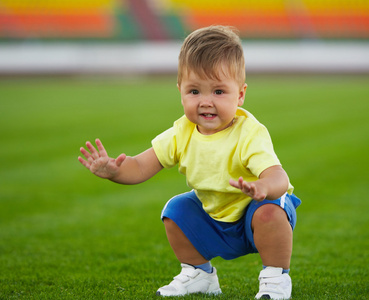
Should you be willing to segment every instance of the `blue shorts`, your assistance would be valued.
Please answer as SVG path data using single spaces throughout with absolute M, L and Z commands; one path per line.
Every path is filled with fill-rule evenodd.
M 256 253 L 258 252 L 255 246 L 252 232 L 251 223 L 253 215 L 258 208 L 265 204 L 275 204 L 283 208 L 287 215 L 292 229 L 294 229 L 296 222 L 296 208 L 300 205 L 301 201 L 294 195 L 286 194 L 280 198 L 275 200 L 265 200 L 260 202 L 252 200 L 246 209 L 245 214 L 241 219 L 236 222 L 232 223 L 219 222 L 210 217 L 202 208 L 202 204 L 196 195 L 194 190 L 174 197 L 169 200 L 163 209 L 161 216 L 162 220 L 168 218 L 174 221 L 181 229 L 195 247 L 205 259 L 210 260 L 215 257 L 219 256 L 227 260 L 233 259 L 251 253 Z

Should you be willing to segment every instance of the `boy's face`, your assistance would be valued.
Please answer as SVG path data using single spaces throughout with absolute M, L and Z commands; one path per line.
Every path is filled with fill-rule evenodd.
M 178 88 L 181 94 L 182 103 L 186 117 L 192 122 L 196 124 L 199 132 L 205 135 L 210 135 L 225 129 L 232 125 L 237 108 L 243 104 L 247 86 L 245 83 L 240 87 L 238 82 L 234 79 L 227 76 L 223 73 L 219 74 L 219 80 L 208 78 L 204 79 L 197 75 L 193 72 L 189 72 L 183 76 L 181 84 Z

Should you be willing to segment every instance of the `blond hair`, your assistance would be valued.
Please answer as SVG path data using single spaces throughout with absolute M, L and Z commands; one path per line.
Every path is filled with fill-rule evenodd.
M 203 78 L 219 79 L 220 72 L 227 76 L 234 78 L 242 86 L 245 81 L 245 61 L 241 41 L 234 28 L 230 27 L 217 25 L 203 28 L 197 30 L 188 35 L 183 44 L 179 55 L 178 70 L 178 85 L 180 86 L 183 76 L 191 72 Z

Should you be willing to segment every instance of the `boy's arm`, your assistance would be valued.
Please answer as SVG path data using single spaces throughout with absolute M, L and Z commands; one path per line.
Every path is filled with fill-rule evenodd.
M 240 189 L 244 193 L 249 196 L 254 200 L 261 201 L 265 199 L 272 200 L 280 198 L 288 189 L 289 181 L 287 174 L 281 166 L 277 165 L 268 168 L 263 171 L 260 175 L 258 180 L 253 182 L 245 182 L 241 176 L 237 181 L 230 179 L 229 183 L 234 187 Z
M 108 179 L 115 182 L 123 184 L 136 184 L 147 180 L 163 169 L 152 147 L 151 148 L 133 157 L 129 157 L 124 154 L 119 155 L 116 159 L 109 157 L 104 147 L 99 139 L 96 139 L 97 150 L 90 142 L 85 143 L 90 153 L 82 147 L 80 149 L 81 153 L 85 156 L 85 160 L 79 155 L 78 160 L 94 174 L 99 177 Z

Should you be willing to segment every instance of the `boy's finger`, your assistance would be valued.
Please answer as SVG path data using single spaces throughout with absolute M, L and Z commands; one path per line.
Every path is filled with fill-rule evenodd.
M 102 156 L 108 156 L 106 151 L 101 141 L 99 140 L 101 139 L 96 139 L 95 142 L 99 151 L 101 157 Z
M 236 180 L 238 181 L 231 179 L 230 179 L 229 183 L 234 187 L 239 189 L 242 190 L 243 186 L 243 181 L 241 180 Z
M 126 155 L 124 154 L 122 154 L 118 156 L 116 160 L 116 164 L 119 168 L 120 166 L 126 158 Z
M 89 169 L 90 165 L 90 163 L 86 161 L 80 156 L 78 158 L 79 162 L 87 168 Z
M 92 142 L 87 141 L 86 144 L 87 148 L 89 149 L 92 156 L 92 157 L 96 159 L 100 157 L 98 156 L 100 156 L 98 152 L 95 148 L 91 143 Z
M 87 160 L 90 156 L 91 158 L 91 154 L 84 148 L 82 147 L 81 146 L 80 151 L 85 157 Z
M 241 186 L 242 187 L 246 190 L 245 191 L 249 192 L 251 188 L 249 183 L 245 181 L 242 181 Z
M 240 188 L 239 182 L 232 179 L 230 179 L 229 182 L 230 185 L 236 188 Z
M 255 195 L 257 191 L 256 192 L 256 188 L 255 184 L 250 184 L 250 192 Z

